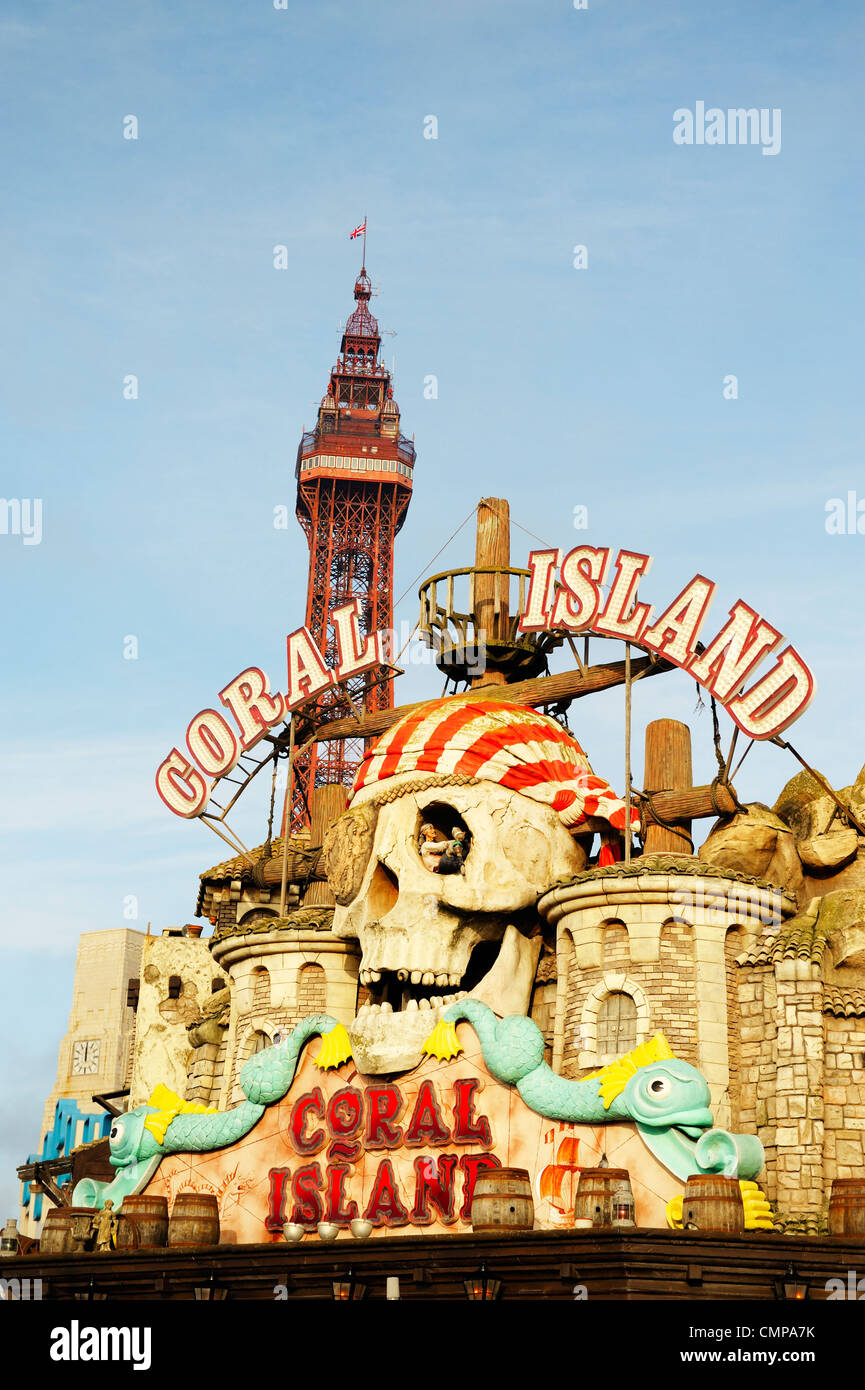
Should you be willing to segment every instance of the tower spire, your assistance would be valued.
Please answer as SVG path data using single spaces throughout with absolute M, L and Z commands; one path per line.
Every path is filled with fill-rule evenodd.
M 298 449 L 296 514 L 309 544 L 310 554 L 305 623 L 332 669 L 337 665 L 337 642 L 329 615 L 338 606 L 357 599 L 361 640 L 374 632 L 393 629 L 393 555 L 395 538 L 403 523 L 411 497 L 415 452 L 413 443 L 400 433 L 400 412 L 394 396 L 391 374 L 380 359 L 381 337 L 378 323 L 368 307 L 373 289 L 365 265 L 365 218 L 363 263 L 354 285 L 355 307 L 345 323 L 338 354 L 313 429 L 303 435 Z M 292 811 L 292 828 L 301 828 L 313 787 L 337 783 L 349 788 L 364 750 L 361 739 L 319 743 L 296 769 L 297 796 Z M 351 712 L 346 705 L 372 712 L 393 705 L 393 679 L 386 667 L 380 666 L 349 681 L 346 687 L 328 690 L 318 699 L 317 719 L 340 718 Z

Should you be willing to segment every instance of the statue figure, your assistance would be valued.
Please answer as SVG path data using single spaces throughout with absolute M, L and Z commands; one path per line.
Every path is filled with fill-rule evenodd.
M 92 1219 L 92 1227 L 95 1238 L 95 1248 L 97 1252 L 109 1254 L 116 1242 L 118 1219 L 113 1210 L 113 1200 L 109 1198 L 105 1200 L 104 1207 Z
M 418 847 L 421 859 L 425 867 L 433 872 L 437 872 L 441 856 L 445 853 L 449 846 L 449 842 L 438 838 L 438 832 L 432 824 L 428 822 L 421 825 Z
M 459 827 L 453 827 L 451 840 L 445 842 L 444 852 L 440 855 L 436 871 L 443 874 L 448 873 L 456 873 L 461 871 L 468 848 L 466 841 L 466 831 Z

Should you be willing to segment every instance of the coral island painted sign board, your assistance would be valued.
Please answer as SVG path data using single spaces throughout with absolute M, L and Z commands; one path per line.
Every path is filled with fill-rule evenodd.
M 553 1073 L 543 1060 L 543 1038 L 533 1021 L 520 1015 L 500 1020 L 483 1004 L 469 1000 L 448 1009 L 429 1038 L 422 1065 L 396 1081 L 360 1076 L 352 1062 L 346 1031 L 328 1016 L 312 1016 L 298 1025 L 286 1041 L 252 1057 L 240 1074 L 245 1101 L 225 1113 L 190 1105 L 161 1087 L 146 1105 L 116 1119 L 111 1132 L 111 1161 L 119 1172 L 110 1185 L 84 1178 L 73 1193 L 76 1204 L 100 1206 L 140 1190 L 173 1198 L 188 1191 L 217 1195 L 223 1243 L 254 1243 L 279 1238 L 286 1220 L 313 1230 L 321 1220 L 345 1230 L 360 1215 L 380 1234 L 468 1227 L 477 1174 L 498 1166 L 525 1168 L 531 1174 L 537 1226 L 548 1229 L 573 1224 L 574 1174 L 605 1159 L 629 1170 L 638 1225 L 661 1226 L 690 1173 L 707 1172 L 754 1180 L 763 1164 L 763 1149 L 756 1138 L 713 1128 L 707 1082 L 696 1069 L 672 1056 L 661 1035 L 591 1077 L 569 1082 Z

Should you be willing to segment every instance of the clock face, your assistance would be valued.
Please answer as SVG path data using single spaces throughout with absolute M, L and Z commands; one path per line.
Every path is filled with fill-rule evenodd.
M 97 1073 L 99 1063 L 99 1042 L 94 1040 L 76 1041 L 73 1046 L 72 1063 L 73 1074 L 80 1075 Z

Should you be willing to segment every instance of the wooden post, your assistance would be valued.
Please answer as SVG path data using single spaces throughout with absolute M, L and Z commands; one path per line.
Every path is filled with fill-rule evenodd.
M 340 784 L 332 784 L 314 788 L 311 796 L 310 815 L 310 846 L 320 846 L 327 830 L 346 810 L 346 788 Z M 335 900 L 326 882 L 311 882 L 303 898 L 303 906 L 321 905 L 326 906 L 334 906 Z
M 510 525 L 508 500 L 500 498 L 484 498 L 478 505 L 475 565 L 508 568 L 510 564 Z M 507 575 L 479 574 L 474 577 L 474 610 L 478 634 L 483 632 L 488 641 L 506 641 L 509 633 L 509 580 Z M 488 671 L 471 678 L 472 687 L 484 684 L 506 684 L 503 673 Z
M 693 787 L 690 730 L 686 724 L 670 719 L 657 719 L 646 727 L 644 787 L 648 793 L 689 790 Z M 644 853 L 690 853 L 693 849 L 685 835 L 690 836 L 691 824 L 689 819 L 678 823 L 675 831 L 651 822 L 646 826 Z
M 284 804 L 282 829 L 283 837 L 283 856 L 282 863 L 279 917 L 284 918 L 286 909 L 288 849 L 289 845 L 292 813 L 294 769 L 295 737 L 296 727 L 294 713 L 292 713 L 290 722 L 286 794 Z M 274 763 L 274 774 L 277 769 L 277 762 Z
M 631 811 L 632 807 L 631 772 L 631 734 L 632 712 L 632 681 L 630 643 L 626 642 L 625 647 L 625 804 L 626 808 L 624 842 L 624 863 L 630 863 L 632 847 Z

